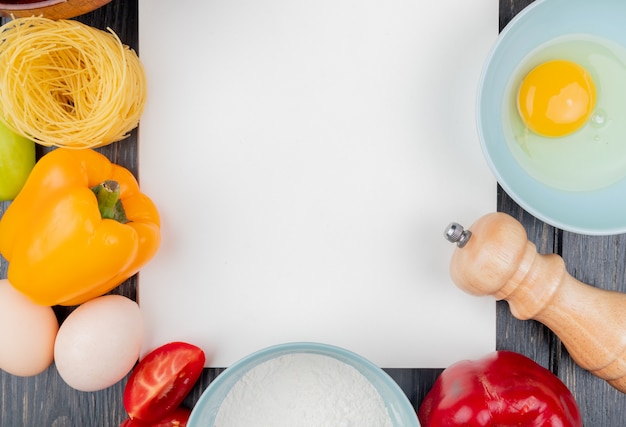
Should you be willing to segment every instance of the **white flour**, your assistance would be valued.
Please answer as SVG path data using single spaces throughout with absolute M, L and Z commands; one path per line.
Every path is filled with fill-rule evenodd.
M 233 387 L 221 405 L 213 427 L 392 427 L 391 419 L 378 392 L 360 372 L 351 366 L 328 356 L 305 353 L 297 353 L 277 357 L 261 364 L 247 372 Z

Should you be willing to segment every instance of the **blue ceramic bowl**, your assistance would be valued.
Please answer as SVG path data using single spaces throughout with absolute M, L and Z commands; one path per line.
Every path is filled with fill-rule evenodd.
M 507 25 L 498 38 L 487 59 L 479 85 L 477 105 L 477 117 L 479 137 L 485 157 L 502 188 L 522 207 L 537 218 L 558 228 L 577 233 L 591 235 L 612 235 L 626 232 L 626 179 L 600 189 L 587 191 L 571 191 L 555 189 L 532 178 L 518 163 L 505 142 L 502 118 L 503 101 L 508 81 L 525 57 L 540 46 L 559 37 L 575 34 L 585 34 L 606 39 L 626 47 L 626 0 L 537 0 L 522 11 Z M 622 114 L 626 121 L 626 110 Z
M 394 427 L 419 427 L 419 423 L 414 409 L 404 393 L 393 379 L 381 369 L 362 357 L 345 349 L 328 345 L 315 343 L 289 343 L 269 347 L 254 353 L 238 361 L 219 375 L 207 388 L 203 393 L 193 409 L 188 423 L 188 427 L 213 427 L 216 416 L 223 401 L 231 389 L 245 373 L 260 364 L 269 360 L 283 355 L 297 353 L 312 353 L 332 357 L 355 368 L 369 380 L 381 396 L 386 406 Z

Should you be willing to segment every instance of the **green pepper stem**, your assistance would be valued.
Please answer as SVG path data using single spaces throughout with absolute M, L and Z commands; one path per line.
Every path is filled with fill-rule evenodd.
M 114 180 L 107 180 L 92 188 L 98 203 L 98 208 L 103 219 L 112 219 L 122 223 L 128 222 L 123 206 L 120 199 L 120 187 L 118 182 Z

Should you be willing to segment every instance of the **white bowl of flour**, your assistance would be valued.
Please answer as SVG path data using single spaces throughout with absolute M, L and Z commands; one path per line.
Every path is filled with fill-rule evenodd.
M 420 427 L 416 413 L 403 391 L 384 371 L 359 355 L 341 348 L 317 343 L 289 343 L 270 347 L 254 353 L 235 363 L 216 378 L 206 389 L 195 406 L 188 423 L 189 427 Z

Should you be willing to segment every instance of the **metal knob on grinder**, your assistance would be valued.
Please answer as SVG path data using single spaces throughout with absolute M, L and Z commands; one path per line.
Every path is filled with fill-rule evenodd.
M 550 328 L 561 340 L 576 363 L 593 374 L 603 379 L 620 391 L 626 393 L 626 294 L 596 288 L 575 279 L 567 272 L 562 258 L 555 254 L 539 254 L 534 244 L 527 239 L 526 231 L 520 223 L 509 215 L 498 212 L 482 216 L 470 228 L 472 232 L 453 222 L 444 233 L 447 239 L 457 244 L 450 263 L 450 274 L 456 285 L 467 293 L 480 296 L 491 295 L 498 300 L 506 300 L 513 315 L 520 320 L 535 319 Z

